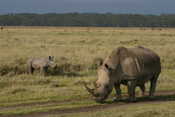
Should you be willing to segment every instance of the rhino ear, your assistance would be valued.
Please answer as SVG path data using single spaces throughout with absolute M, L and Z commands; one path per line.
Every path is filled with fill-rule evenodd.
M 106 64 L 105 65 L 105 66 L 108 70 L 109 66 Z
M 110 65 L 105 64 L 105 68 L 109 70 L 109 71 L 113 71 L 112 70 L 109 66 Z
M 53 59 L 51 58 L 53 57 L 49 56 L 49 60 Z
M 102 66 L 103 64 L 103 60 L 100 60 L 98 64 L 98 66 Z
M 119 47 L 118 49 L 118 53 L 119 55 L 122 59 L 128 56 L 128 52 L 127 48 L 123 47 Z
M 54 56 L 52 56 L 52 60 L 54 60 Z

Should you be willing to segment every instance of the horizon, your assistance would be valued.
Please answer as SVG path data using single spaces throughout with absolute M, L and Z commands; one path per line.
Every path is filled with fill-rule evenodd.
M 30 12 L 26 12 L 14 13 L 10 12 L 12 13 L 8 12 L 10 13 L 3 13 L 1 14 L 0 12 L 0 15 L 13 15 L 28 14 L 40 15 L 51 14 L 59 14 L 57 15 L 62 14 L 103 14 L 101 15 L 105 14 L 106 16 L 106 14 L 119 15 L 152 15 L 156 16 L 167 15 L 175 15 L 175 13 L 169 13 L 155 14 L 150 14 L 136 13 L 117 13 L 105 12 L 107 13 L 103 12 L 105 13 L 91 12 L 65 12 L 63 13 L 59 12 L 61 13 L 51 12 L 40 13 Z
M 20 0 L 12 0 L 14 1 L 8 0 L 4 0 L 0 1 L 0 14 L 8 14 L 12 13 L 16 14 L 23 13 L 33 13 L 40 14 L 55 13 L 59 14 L 68 13 L 76 13 L 74 12 L 81 13 L 95 13 L 102 14 L 106 13 L 119 14 L 150 14 L 154 15 L 165 14 L 175 14 L 175 6 L 174 8 L 175 1 L 169 0 L 153 0 L 155 1 L 149 0 L 146 1 L 142 0 L 115 0 L 107 0 L 109 1 L 103 0 L 90 0 L 86 1 L 78 0 L 65 0 L 61 1 L 53 0 L 32 0 L 28 1 Z

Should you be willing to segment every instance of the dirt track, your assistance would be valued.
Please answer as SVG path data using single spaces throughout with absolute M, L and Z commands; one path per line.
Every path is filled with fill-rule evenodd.
M 147 97 L 140 97 L 136 100 L 139 100 L 135 103 L 128 103 L 127 100 L 124 100 L 120 102 L 107 102 L 103 105 L 99 105 L 83 107 L 79 107 L 67 109 L 58 109 L 52 110 L 48 112 L 35 112 L 30 114 L 22 115 L 17 115 L 1 116 L 0 114 L 0 117 L 43 117 L 52 114 L 64 114 L 73 113 L 86 112 L 90 112 L 99 111 L 103 109 L 113 108 L 112 107 L 118 108 L 122 106 L 128 106 L 128 104 L 131 105 L 137 105 L 147 103 L 145 104 L 151 103 L 149 104 L 156 103 L 171 101 L 175 101 L 175 91 L 160 91 L 156 93 L 155 97 L 150 99 L 150 98 L 146 96 Z M 57 105 L 61 103 L 69 103 L 78 100 L 71 100 L 68 102 L 69 101 L 61 102 L 56 101 L 54 102 L 48 102 L 40 103 L 22 104 L 13 106 L 5 107 L 1 107 L 0 110 L 9 109 L 11 109 L 19 107 L 23 107 L 38 106 L 52 106 Z

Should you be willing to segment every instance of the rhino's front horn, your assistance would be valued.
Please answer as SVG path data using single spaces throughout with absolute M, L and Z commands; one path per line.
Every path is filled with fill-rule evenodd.
M 94 89 L 90 89 L 87 85 L 87 83 L 83 82 L 85 83 L 83 83 L 88 92 L 94 96 L 95 96 L 94 91 Z

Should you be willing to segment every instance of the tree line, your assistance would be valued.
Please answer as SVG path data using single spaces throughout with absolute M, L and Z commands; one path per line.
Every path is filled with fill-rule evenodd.
M 130 14 L 117 14 L 107 13 L 103 14 L 93 13 L 72 13 L 58 14 L 54 13 L 40 14 L 23 13 L 19 14 L 8 14 L 0 15 L 0 25 L 3 26 L 87 26 L 106 27 L 175 27 L 175 15 L 173 14 L 152 15 Z

